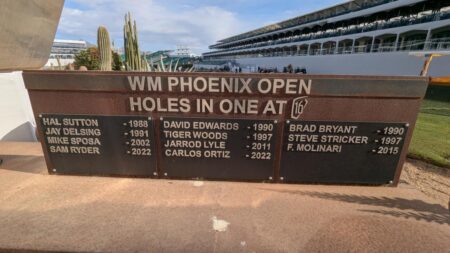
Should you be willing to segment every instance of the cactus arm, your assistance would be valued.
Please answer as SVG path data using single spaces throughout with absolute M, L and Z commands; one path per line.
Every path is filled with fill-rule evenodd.
M 178 67 L 179 59 L 180 58 L 178 58 L 175 65 L 174 70 L 174 72 L 178 72 L 177 67 Z
M 163 62 L 163 58 L 161 54 L 160 59 L 160 61 L 162 72 L 166 72 L 165 66 Z
M 142 62 L 139 47 L 138 38 L 136 22 L 135 20 L 133 23 L 133 33 L 134 37 L 135 51 L 136 61 L 137 65 L 136 66 L 136 70 L 141 70 L 142 68 Z
M 149 67 L 149 71 L 153 71 L 153 62 L 151 58 L 150 60 Z
M 192 66 L 192 67 L 186 70 L 185 72 L 193 72 L 194 68 L 194 66 Z
M 173 59 L 171 59 L 168 72 L 173 72 L 172 69 L 172 67 Z

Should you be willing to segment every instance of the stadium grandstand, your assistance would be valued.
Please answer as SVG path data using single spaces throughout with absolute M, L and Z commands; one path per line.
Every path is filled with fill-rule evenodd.
M 271 68 L 282 70 L 284 66 L 291 65 L 306 68 L 310 73 L 325 74 L 373 74 L 416 75 L 424 63 L 422 58 L 416 56 L 418 51 L 446 55 L 450 53 L 450 0 L 353 0 L 311 13 L 293 18 L 221 40 L 210 46 L 211 51 L 203 54 L 203 59 L 213 67 L 215 61 L 232 61 L 244 67 Z M 431 73 L 437 75 L 449 75 L 450 57 L 442 57 L 434 61 L 431 67 Z

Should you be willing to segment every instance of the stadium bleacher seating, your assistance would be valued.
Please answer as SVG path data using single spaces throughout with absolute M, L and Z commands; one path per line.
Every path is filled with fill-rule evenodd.
M 378 30 L 388 29 L 398 27 L 419 24 L 439 20 L 450 19 L 450 12 L 438 12 L 430 14 L 420 16 L 402 17 L 392 18 L 391 21 L 376 21 L 371 24 L 369 24 L 359 27 L 343 27 L 340 29 L 328 32 L 322 32 L 306 34 L 299 35 L 299 36 L 280 39 L 263 42 L 259 42 L 254 44 L 245 45 L 234 47 L 230 49 L 220 50 L 215 51 L 215 53 L 220 52 L 230 52 L 236 50 L 252 48 L 275 45 L 286 44 L 296 42 L 300 42 L 312 40 L 317 39 L 329 38 L 366 32 Z

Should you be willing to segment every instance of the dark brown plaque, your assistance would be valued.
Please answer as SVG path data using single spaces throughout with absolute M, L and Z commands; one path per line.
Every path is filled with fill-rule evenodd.
M 273 176 L 276 132 L 278 122 L 273 120 L 220 119 L 202 118 L 181 118 L 163 117 L 160 122 L 160 128 L 162 160 L 161 168 L 164 175 L 175 178 L 199 178 L 214 179 L 255 180 L 260 181 L 271 180 Z
M 78 71 L 24 71 L 23 76 L 38 123 L 38 131 L 50 173 L 73 174 L 140 176 L 153 176 L 161 178 L 198 178 L 224 180 L 249 181 L 377 184 L 398 183 L 420 105 L 429 80 L 422 77 L 399 77 L 277 74 L 231 73 L 189 73 Z M 86 119 L 97 119 L 102 136 L 98 137 L 101 144 L 86 144 L 54 150 L 56 145 L 48 141 L 62 141 L 46 131 L 53 126 L 42 124 L 43 117 Z M 147 145 L 149 140 L 151 155 L 145 155 L 148 151 L 146 146 L 133 151 L 125 134 L 132 130 L 123 124 L 132 119 L 147 120 L 149 136 L 139 137 L 136 145 Z M 298 124 L 327 125 L 338 127 L 349 127 L 351 132 L 315 132 L 311 130 L 290 130 Z M 208 124 L 226 125 L 217 129 L 193 127 L 193 124 Z M 401 133 L 384 135 L 377 132 L 387 128 L 401 129 Z M 302 135 L 297 139 L 289 139 L 292 134 Z M 197 132 L 205 136 L 195 137 L 193 132 Z M 265 139 L 270 133 L 271 139 Z M 395 144 L 387 144 L 395 140 Z
M 85 115 L 65 115 L 41 114 L 39 117 L 44 140 L 50 163 L 49 173 L 74 174 L 109 175 L 152 176 L 156 171 L 156 163 L 154 147 L 154 128 L 151 118 L 139 116 L 107 116 Z
M 280 176 L 284 181 L 289 182 L 359 183 L 370 184 L 387 184 L 393 180 L 409 125 L 404 123 L 382 123 L 348 122 L 308 121 L 287 121 L 285 125 L 283 149 Z

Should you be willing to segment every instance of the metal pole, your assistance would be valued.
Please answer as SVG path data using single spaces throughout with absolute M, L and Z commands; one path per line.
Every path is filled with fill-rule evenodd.
M 427 76 L 428 74 L 428 72 L 429 68 L 434 56 L 435 56 L 434 54 L 430 54 L 426 59 L 424 63 L 424 65 L 420 74 L 420 76 Z
M 352 55 L 355 51 L 355 49 L 356 39 L 353 39 L 352 44 L 351 53 Z

